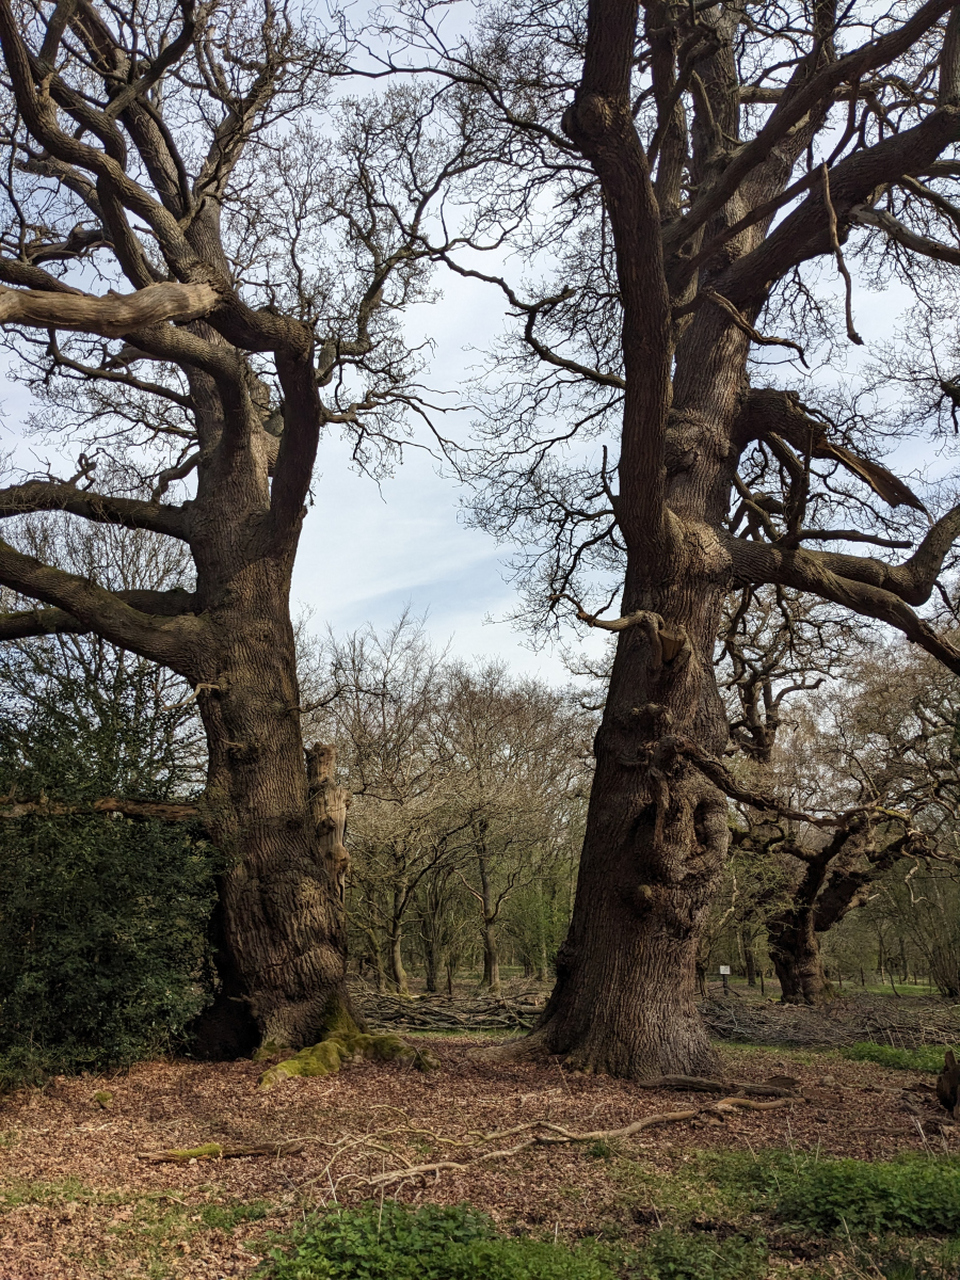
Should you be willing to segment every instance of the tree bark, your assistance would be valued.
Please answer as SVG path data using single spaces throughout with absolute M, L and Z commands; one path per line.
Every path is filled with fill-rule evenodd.
M 727 844 L 726 798 L 670 747 L 672 733 L 696 730 L 711 745 L 726 733 L 707 656 L 712 652 L 713 612 L 720 605 L 717 591 L 703 610 L 703 564 L 698 583 L 689 574 L 661 604 L 662 614 L 645 613 L 640 621 L 621 633 L 603 720 L 595 744 L 597 769 L 589 810 L 572 923 L 557 960 L 558 980 L 534 1039 L 549 1052 L 563 1054 L 570 1067 L 640 1077 L 667 1074 L 707 1074 L 716 1059 L 695 1006 L 697 938 L 717 882 Z
M 287 609 L 286 577 L 261 560 L 239 575 L 216 622 L 225 641 L 198 697 L 210 751 L 203 820 L 228 864 L 218 879 L 219 896 L 217 965 L 222 987 L 211 1017 L 198 1026 L 199 1051 L 216 1056 L 242 1052 L 256 1039 L 295 1049 L 317 1041 L 333 1026 L 355 1025 L 346 989 L 346 935 L 342 893 L 346 857 L 342 842 L 343 799 L 331 782 L 332 752 L 314 749 L 309 758 L 314 785 L 311 797 L 301 732 L 293 632 Z M 206 1023 L 218 1027 L 216 1045 Z
M 801 908 L 793 912 L 787 912 L 768 923 L 771 957 L 781 988 L 781 998 L 784 1003 L 818 1005 L 827 1001 L 833 995 L 833 990 L 824 973 L 819 944 L 814 928 L 813 909 Z

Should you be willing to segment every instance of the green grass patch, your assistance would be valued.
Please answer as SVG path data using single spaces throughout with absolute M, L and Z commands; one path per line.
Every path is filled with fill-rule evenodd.
M 178 1196 L 168 1192 L 151 1192 L 140 1195 L 124 1189 L 103 1190 L 92 1188 L 74 1177 L 54 1182 L 33 1182 L 11 1178 L 0 1183 L 0 1215 L 28 1205 L 78 1207 L 95 1212 L 111 1242 L 109 1256 L 100 1257 L 82 1242 L 70 1252 L 70 1261 L 84 1267 L 84 1274 L 100 1275 L 109 1280 L 117 1275 L 118 1257 L 135 1265 L 135 1274 L 147 1280 L 165 1280 L 178 1271 L 175 1262 L 194 1238 L 215 1229 L 229 1234 L 244 1224 L 260 1221 L 269 1215 L 273 1207 L 266 1201 L 241 1202 L 211 1200 L 203 1204 L 187 1203 Z
M 442 1207 L 427 1204 L 414 1211 L 392 1201 L 368 1202 L 357 1209 L 330 1213 L 307 1222 L 293 1237 L 292 1249 L 275 1249 L 260 1275 L 275 1280 L 616 1280 L 616 1275 L 588 1244 L 573 1250 L 566 1245 L 498 1235 L 491 1219 L 468 1206 Z
M 4 1179 L 0 1184 L 0 1213 L 33 1204 L 37 1205 L 64 1204 L 72 1202 L 94 1202 L 117 1203 L 124 1198 L 116 1194 L 98 1192 L 88 1187 L 77 1178 L 69 1177 L 55 1182 L 34 1182 L 24 1179 Z
M 865 1270 L 869 1265 L 885 1280 L 956 1280 L 960 1273 L 960 1240 L 937 1241 L 929 1240 L 911 1244 L 894 1240 L 887 1240 L 867 1251 L 860 1262 Z
M 870 1042 L 858 1042 L 853 1045 L 839 1050 L 841 1057 L 849 1060 L 874 1063 L 887 1068 L 934 1073 L 938 1073 L 943 1069 L 945 1048 L 941 1046 L 925 1046 L 914 1049 L 906 1049 Z
M 907 1155 L 888 1162 L 871 1162 L 848 1159 L 817 1159 L 811 1156 L 769 1151 L 754 1159 L 736 1152 L 706 1158 L 715 1180 L 722 1186 L 754 1192 L 757 1208 L 767 1210 L 783 1223 L 819 1234 L 895 1233 L 903 1236 L 960 1232 L 960 1156 Z
M 245 1223 L 259 1221 L 267 1217 L 271 1211 L 272 1206 L 267 1201 L 255 1201 L 248 1203 L 222 1204 L 214 1203 L 204 1205 L 200 1211 L 200 1217 L 205 1227 L 231 1232 L 238 1226 Z
M 683 1233 L 670 1228 L 665 1228 L 654 1233 L 648 1245 L 641 1251 L 636 1263 L 627 1273 L 635 1280 L 760 1280 L 768 1274 L 769 1253 L 765 1240 L 737 1234 L 721 1241 L 706 1236 Z

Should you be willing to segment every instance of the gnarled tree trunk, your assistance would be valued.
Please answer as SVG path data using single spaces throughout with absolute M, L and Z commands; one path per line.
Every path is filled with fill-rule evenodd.
M 330 782 L 331 755 L 316 749 L 306 758 L 301 735 L 293 633 L 287 609 L 285 579 L 269 562 L 251 565 L 235 580 L 221 631 L 228 642 L 210 659 L 198 700 L 209 743 L 208 780 L 203 806 L 205 823 L 227 864 L 219 877 L 217 965 L 222 986 L 215 1007 L 197 1026 L 198 1050 L 212 1057 L 243 1053 L 259 1041 L 296 1048 L 318 1041 L 330 1027 L 353 1021 L 345 985 L 346 935 L 342 893 L 345 864 L 341 820 L 346 808 Z
M 563 1054 L 569 1066 L 621 1075 L 704 1074 L 716 1064 L 707 1033 L 695 1007 L 697 935 L 715 889 L 727 845 L 726 799 L 677 749 L 678 735 L 692 731 L 713 744 L 727 732 L 716 698 L 711 664 L 702 657 L 712 649 L 711 619 L 698 618 L 697 586 L 690 578 L 660 605 L 673 624 L 651 611 L 621 633 L 605 712 L 595 745 L 597 763 L 571 927 L 557 958 L 558 981 L 533 1040 L 549 1052 Z
M 786 1003 L 814 1005 L 822 1004 L 832 996 L 833 990 L 824 973 L 819 944 L 814 927 L 814 913 L 811 907 L 801 907 L 781 913 L 768 922 L 768 931 L 770 955 L 781 987 L 781 1000 Z

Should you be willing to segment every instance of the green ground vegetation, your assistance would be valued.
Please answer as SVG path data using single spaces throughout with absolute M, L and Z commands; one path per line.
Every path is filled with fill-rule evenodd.
M 850 1060 L 876 1063 L 883 1067 L 916 1072 L 939 1073 L 944 1067 L 945 1046 L 929 1045 L 909 1049 L 870 1042 L 859 1042 L 853 1045 L 839 1050 L 841 1057 Z M 954 1052 L 959 1052 L 954 1045 Z
M 263 1228 L 244 1245 L 262 1259 L 255 1273 L 259 1280 L 955 1280 L 960 1276 L 960 1156 L 913 1155 L 877 1162 L 823 1158 L 813 1151 L 695 1152 L 675 1156 L 668 1168 L 611 1144 L 606 1151 L 587 1153 L 604 1161 L 618 1208 L 607 1220 L 596 1221 L 593 1236 L 577 1241 L 533 1236 L 494 1222 L 470 1206 L 409 1208 L 386 1198 L 354 1208 L 309 1209 L 297 1226 L 280 1235 L 264 1234 L 290 1216 L 290 1206 L 229 1198 L 209 1184 L 188 1194 L 94 1189 L 72 1177 L 55 1183 L 0 1179 L 0 1216 L 32 1204 L 68 1214 L 95 1215 L 101 1222 L 97 1246 L 78 1244 L 75 1260 L 90 1275 L 113 1280 L 122 1264 L 153 1280 L 183 1275 L 183 1261 L 208 1232 L 233 1233 L 259 1223 Z
M 910 1156 L 883 1162 L 829 1159 L 796 1151 L 699 1153 L 680 1159 L 670 1173 L 613 1148 L 589 1153 L 608 1162 L 624 1208 L 652 1227 L 643 1237 L 624 1231 L 622 1221 L 598 1222 L 595 1239 L 570 1244 L 498 1234 L 491 1221 L 465 1205 L 455 1209 L 426 1206 L 415 1212 L 387 1200 L 310 1217 L 292 1235 L 278 1242 L 259 1273 L 266 1280 L 466 1280 L 787 1280 L 788 1275 L 813 1280 L 955 1280 L 960 1273 L 960 1157 Z

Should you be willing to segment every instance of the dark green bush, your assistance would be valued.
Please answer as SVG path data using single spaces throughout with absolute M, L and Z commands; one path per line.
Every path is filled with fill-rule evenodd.
M 181 710 L 165 708 L 168 694 L 155 667 L 92 638 L 77 640 L 77 650 L 52 638 L 0 653 L 0 794 L 30 802 L 50 801 L 82 812 L 53 816 L 40 812 L 0 822 L 0 1087 L 36 1082 L 51 1073 L 119 1066 L 169 1049 L 206 999 L 206 925 L 214 899 L 212 848 L 184 825 L 136 820 L 81 811 L 103 796 L 170 801 L 187 793 L 198 768 Z
M 869 1042 L 859 1042 L 854 1045 L 840 1049 L 841 1056 L 850 1060 L 875 1063 L 888 1068 L 937 1073 L 943 1068 L 945 1047 L 925 1046 L 914 1049 L 905 1049 Z
M 0 832 L 0 1087 L 35 1082 L 47 1074 L 121 1065 L 168 1050 L 204 1002 L 205 924 L 212 906 L 212 850 L 177 827 L 101 816 L 52 819 L 32 817 L 4 824 Z
M 491 1219 L 467 1206 L 445 1208 L 427 1204 L 414 1211 L 392 1201 L 368 1202 L 356 1210 L 346 1210 L 314 1219 L 298 1232 L 291 1251 L 274 1250 L 263 1274 L 273 1280 L 614 1280 L 614 1272 L 581 1250 L 573 1251 L 562 1245 L 498 1236 Z

